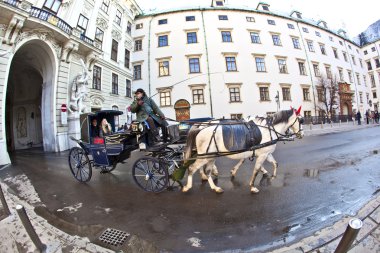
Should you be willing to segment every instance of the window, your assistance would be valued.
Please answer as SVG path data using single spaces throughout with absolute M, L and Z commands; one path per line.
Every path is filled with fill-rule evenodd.
M 344 80 L 343 70 L 342 69 L 338 69 L 340 80 L 341 81 L 343 82 Z
M 320 49 L 322 54 L 325 55 L 326 55 L 325 45 L 324 44 L 320 44 Z
M 202 89 L 194 89 L 192 90 L 193 100 L 193 104 L 204 104 L 204 90 Z
M 269 96 L 269 88 L 267 87 L 259 87 L 260 95 L 260 101 L 270 101 Z
M 186 21 L 195 21 L 195 16 L 186 16 Z
M 188 32 L 187 35 L 187 42 L 188 44 L 197 43 L 197 33 L 195 32 Z
M 362 92 L 359 92 L 359 95 L 360 103 L 363 103 L 363 96 Z
M 222 37 L 222 41 L 225 42 L 232 42 L 231 32 L 229 31 L 222 31 L 221 33 Z
M 242 119 L 243 115 L 242 117 L 242 114 L 231 114 L 231 119 L 236 120 Z
M 273 20 L 268 19 L 267 21 L 269 25 L 275 25 L 275 21 Z
M 167 22 L 168 24 L 167 19 L 160 19 L 162 20 L 158 20 L 158 25 L 160 25 L 167 24 Z
M 369 74 L 371 82 L 371 88 L 375 88 L 376 86 L 375 79 L 373 74 Z
M 348 70 L 347 72 L 349 77 L 349 82 L 352 83 L 353 83 L 353 80 L 351 71 Z
M 277 46 L 281 46 L 282 45 L 281 43 L 280 36 L 276 34 L 272 34 L 272 36 L 273 44 Z
M 357 80 L 358 85 L 361 85 L 360 78 L 359 74 L 358 73 L 356 74 Z
M 94 89 L 101 90 L 101 68 L 95 65 L 94 64 L 93 71 L 93 83 L 92 88 Z
M 159 75 L 160 77 L 165 76 L 169 76 L 169 61 L 160 61 L 159 64 Z
M 128 68 L 129 70 L 130 66 L 130 51 L 127 49 L 125 49 L 125 58 L 124 62 L 125 68 Z
M 303 88 L 303 100 L 306 101 L 310 101 L 310 93 L 309 88 Z
M 62 3 L 62 0 L 46 0 L 44 5 L 44 9 L 48 9 L 50 11 L 54 13 L 57 13 Z
M 97 28 L 96 27 L 95 40 L 101 43 L 103 42 L 104 33 L 101 29 Z
M 329 36 L 329 39 L 332 43 L 333 41 L 333 37 Z
M 369 71 L 372 70 L 372 66 L 370 61 L 365 62 L 367 63 L 367 67 Z
M 300 46 L 299 39 L 294 37 L 292 39 L 293 45 L 295 49 L 300 49 L 301 47 Z
M 81 29 L 81 34 L 85 34 L 86 32 L 87 27 L 88 23 L 88 18 L 87 18 L 81 14 L 80 15 L 78 21 L 77 27 L 78 27 L 80 31 Z
M 350 44 L 349 46 L 348 44 L 348 48 L 351 49 L 352 49 Z
M 319 77 L 321 74 L 320 73 L 318 64 L 313 64 L 313 66 L 314 72 L 316 77 Z
M 364 55 L 367 55 L 368 53 L 368 51 L 366 50 L 364 50 Z
M 310 52 L 315 52 L 313 44 L 313 41 L 307 41 L 308 48 Z
M 317 92 L 318 100 L 319 102 L 323 102 L 324 100 L 324 96 L 325 98 L 322 88 L 317 88 Z
M 133 68 L 134 68 L 133 77 L 134 80 L 141 80 L 142 78 L 141 71 L 142 73 L 141 66 L 142 65 L 134 65 Z
M 131 35 L 132 25 L 128 20 L 127 25 L 127 34 Z
M 262 6 L 263 10 L 268 11 L 269 11 L 269 7 L 266 5 L 264 5 Z
M 162 35 L 158 37 L 158 47 L 161 47 L 168 46 L 168 35 Z
M 333 48 L 334 57 L 337 59 L 339 59 L 338 56 L 338 54 L 337 49 Z
M 332 79 L 332 75 L 331 68 L 328 66 L 325 67 L 327 78 Z
M 352 61 L 355 66 L 356 64 L 355 57 L 353 55 L 352 57 Z
M 300 13 L 296 13 L 297 18 L 302 19 L 302 17 Z
M 251 42 L 256 44 L 260 44 L 261 42 L 259 35 L 259 33 L 255 32 L 251 32 L 250 34 L 251 38 Z
M 316 31 L 315 32 L 316 36 L 321 37 L 321 36 L 320 32 Z
M 362 69 L 363 67 L 362 59 L 359 59 L 359 62 Z
M 379 58 L 376 58 L 375 60 L 375 64 L 376 68 L 380 68 L 380 63 Z
M 304 111 L 304 118 L 311 118 L 311 111 Z
M 367 80 L 365 75 L 363 75 L 363 81 L 365 86 L 367 87 Z
M 289 22 L 287 25 L 289 29 L 295 29 L 294 25 L 293 24 L 289 24 Z
M 116 94 L 117 96 L 118 92 L 118 75 L 113 73 L 112 74 L 112 94 Z
M 170 106 L 171 104 L 171 92 L 169 91 L 164 91 L 160 92 L 160 105 L 163 106 Z
M 227 71 L 237 71 L 236 62 L 236 61 L 235 57 L 225 57 L 226 63 Z
M 375 47 L 373 47 L 371 48 L 372 52 L 375 52 Z
M 308 29 L 304 27 L 302 28 L 303 32 L 308 33 L 309 33 Z
M 118 116 L 114 116 L 114 119 L 115 129 L 116 131 L 119 126 L 119 116 L 117 115 Z M 112 110 L 119 111 L 119 110 L 118 106 L 112 106 Z
M 122 14 L 122 13 L 118 8 L 116 12 L 115 22 L 119 25 L 121 24 Z
M 238 87 L 232 87 L 234 88 L 229 88 L 230 98 L 230 102 L 241 102 L 240 95 L 240 88 Z
M 247 22 L 255 22 L 255 18 L 253 17 L 249 17 L 247 16 L 246 18 Z
M 112 60 L 117 61 L 118 47 L 118 42 L 116 40 L 112 40 L 111 54 L 111 58 Z
M 288 87 L 283 87 L 282 90 L 283 100 L 286 101 L 291 101 L 291 99 L 290 88 Z
M 126 97 L 132 98 L 130 97 L 132 97 L 132 93 L 131 80 L 127 79 L 126 80 Z
M 375 92 L 373 92 L 373 98 L 376 99 L 377 97 L 377 93 Z
M 139 40 L 135 40 L 134 51 L 141 51 L 142 49 L 142 39 L 137 39 Z
M 219 20 L 228 20 L 228 16 L 226 15 L 220 15 L 218 16 Z
M 103 0 L 101 7 L 101 11 L 102 10 L 106 13 L 108 13 L 109 3 L 110 5 L 110 0 Z
M 339 43 L 342 47 L 343 45 L 342 41 L 339 41 Z
M 136 24 L 136 30 L 144 28 L 143 27 L 143 23 L 138 23 L 140 24 Z
M 190 73 L 200 73 L 200 65 L 199 58 L 189 58 L 189 65 Z
M 306 71 L 305 64 L 304 62 L 298 62 L 299 67 L 300 75 L 307 75 Z
M 287 73 L 287 71 L 286 60 L 284 59 L 278 59 L 278 61 L 279 69 L 280 73 Z
M 265 61 L 263 57 L 255 57 L 256 65 L 257 72 L 266 72 Z
M 216 1 L 216 6 L 223 6 L 223 1 Z
M 348 60 L 346 52 L 343 52 L 344 59 L 347 63 L 348 61 Z

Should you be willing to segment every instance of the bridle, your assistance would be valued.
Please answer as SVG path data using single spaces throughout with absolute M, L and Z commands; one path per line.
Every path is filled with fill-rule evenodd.
M 297 122 L 299 123 L 299 127 L 298 132 L 294 133 L 290 134 L 292 135 L 294 135 L 298 138 L 302 138 L 301 133 L 303 131 L 302 127 L 301 127 L 304 122 L 304 120 L 302 116 L 296 116 L 296 118 L 292 124 L 290 125 L 288 129 L 292 128 L 296 123 Z

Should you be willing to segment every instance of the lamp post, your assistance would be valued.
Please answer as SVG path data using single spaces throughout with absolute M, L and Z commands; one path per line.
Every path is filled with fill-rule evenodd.
M 277 95 L 275 96 L 275 100 L 277 104 L 277 113 L 280 109 L 280 102 L 279 91 L 277 91 Z

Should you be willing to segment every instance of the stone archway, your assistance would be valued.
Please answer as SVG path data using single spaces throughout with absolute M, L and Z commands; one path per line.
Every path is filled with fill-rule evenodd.
M 174 105 L 174 107 L 176 115 L 176 121 L 182 121 L 190 119 L 190 104 L 187 100 L 183 99 L 180 99 L 179 101 L 178 99 Z
M 35 39 L 27 42 L 18 49 L 12 59 L 8 76 L 6 95 L 5 118 L 5 135 L 7 142 L 7 147 L 8 151 L 20 149 L 25 149 L 33 147 L 43 147 L 44 151 L 56 151 L 55 128 L 55 98 L 54 94 L 55 90 L 55 80 L 56 66 L 54 54 L 48 44 L 41 40 Z

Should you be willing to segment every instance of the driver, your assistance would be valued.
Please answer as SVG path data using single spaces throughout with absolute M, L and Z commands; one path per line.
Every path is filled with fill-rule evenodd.
M 135 99 L 131 105 L 131 112 L 136 113 L 137 118 L 136 119 L 137 121 L 142 122 L 146 121 L 149 125 L 150 129 L 155 140 L 157 142 L 161 141 L 158 130 L 156 126 L 161 126 L 162 131 L 163 135 L 163 141 L 167 143 L 168 136 L 166 126 L 167 128 L 168 124 L 163 113 L 162 112 L 151 98 L 147 97 L 145 91 L 140 88 L 135 91 Z

